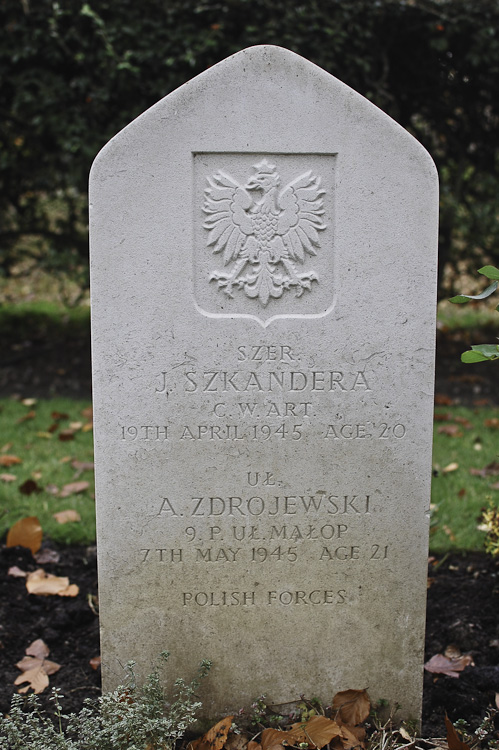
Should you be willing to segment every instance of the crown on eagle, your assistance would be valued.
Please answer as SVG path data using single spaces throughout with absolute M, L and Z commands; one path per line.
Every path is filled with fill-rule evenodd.
M 276 170 L 276 165 L 270 163 L 264 158 L 263 160 L 253 166 L 257 173 L 264 174 L 274 174 Z

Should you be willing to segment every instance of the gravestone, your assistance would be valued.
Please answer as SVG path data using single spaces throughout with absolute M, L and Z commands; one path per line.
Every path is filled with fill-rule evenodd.
M 190 677 L 203 657 L 215 663 L 203 690 L 204 712 L 211 717 L 245 706 L 264 692 L 276 703 L 308 695 L 329 702 L 335 691 L 368 687 L 372 699 L 402 704 L 400 716 L 418 717 L 421 700 L 431 462 L 437 230 L 437 179 L 433 162 L 419 143 L 374 105 L 321 69 L 285 49 L 263 46 L 243 50 L 182 86 L 140 116 L 107 144 L 92 167 L 90 197 L 96 485 L 103 679 L 106 690 L 123 679 L 122 664 L 133 658 L 144 676 L 162 649 L 170 650 L 171 675 Z

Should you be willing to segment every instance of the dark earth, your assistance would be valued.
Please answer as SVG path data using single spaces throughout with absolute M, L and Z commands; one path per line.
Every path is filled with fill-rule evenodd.
M 0 683 L 0 711 L 8 712 L 16 678 L 20 673 L 16 666 L 30 643 L 41 637 L 51 649 L 49 659 L 61 665 L 61 669 L 50 677 L 50 685 L 62 689 L 65 712 L 78 711 L 86 697 L 96 698 L 100 691 L 100 673 L 89 664 L 99 653 L 96 547 L 60 548 L 60 562 L 42 565 L 48 572 L 67 577 L 81 589 L 77 598 L 44 597 L 27 594 L 24 579 L 8 576 L 8 569 L 15 565 L 28 572 L 39 567 L 28 550 L 0 545 L 0 662 L 3 679 Z M 445 737 L 444 717 L 446 712 L 452 720 L 465 719 L 473 730 L 479 726 L 487 710 L 494 706 L 499 687 L 499 562 L 483 554 L 474 553 L 463 555 L 452 554 L 439 559 L 430 558 L 426 642 L 426 660 L 452 646 L 472 655 L 475 666 L 469 666 L 456 678 L 424 672 L 423 733 L 424 737 Z M 12 330 L 3 349 L 3 362 L 0 371 L 0 396 L 17 394 L 26 397 L 47 397 L 55 394 L 87 399 L 91 397 L 89 331 L 59 328 L 55 331 L 37 321 L 29 332 Z M 461 334 L 439 331 L 437 339 L 436 403 L 472 405 L 499 404 L 497 368 L 489 363 L 473 366 L 460 364 L 459 354 L 472 343 L 494 342 L 495 331 L 470 332 L 466 341 Z M 40 697 L 43 704 L 50 708 L 46 691 Z M 331 685 L 332 695 L 338 687 Z

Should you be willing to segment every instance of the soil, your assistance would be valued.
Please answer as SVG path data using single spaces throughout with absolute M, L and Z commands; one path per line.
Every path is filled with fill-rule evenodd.
M 100 673 L 89 662 L 99 654 L 96 559 L 96 547 L 60 548 L 60 562 L 42 565 L 47 572 L 67 577 L 80 588 L 77 598 L 27 595 L 24 579 L 8 575 L 8 569 L 15 565 L 27 572 L 39 567 L 29 551 L 18 547 L 9 549 L 0 547 L 0 668 L 3 678 L 0 684 L 0 712 L 7 713 L 13 693 L 18 689 L 13 684 L 20 672 L 14 665 L 24 657 L 25 650 L 35 639 L 42 638 L 50 648 L 49 659 L 61 665 L 61 669 L 50 677 L 50 685 L 63 691 L 65 713 L 79 711 L 85 698 L 96 698 L 100 693 Z M 499 563 L 486 555 L 475 553 L 462 556 L 452 554 L 439 559 L 430 558 L 425 660 L 453 645 L 472 656 L 475 666 L 469 666 L 456 678 L 424 672 L 423 735 L 427 737 L 445 737 L 444 717 L 446 712 L 452 720 L 465 719 L 474 730 L 479 726 L 488 708 L 494 705 L 495 697 L 499 690 Z M 51 711 L 47 690 L 40 695 L 42 705 Z

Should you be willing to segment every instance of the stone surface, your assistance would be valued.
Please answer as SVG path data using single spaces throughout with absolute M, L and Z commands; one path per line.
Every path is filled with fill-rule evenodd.
M 302 693 L 329 701 L 336 690 L 367 687 L 373 700 L 382 698 L 402 704 L 401 716 L 417 716 L 420 710 L 431 462 L 434 326 L 437 229 L 437 176 L 432 161 L 418 142 L 371 103 L 316 66 L 288 51 L 266 46 L 243 50 L 173 92 L 120 132 L 97 157 L 91 176 L 91 251 L 97 503 L 103 674 L 106 689 L 123 679 L 121 664 L 134 658 L 144 674 L 162 649 L 171 651 L 171 676 L 191 676 L 202 657 L 212 659 L 215 666 L 202 692 L 207 715 L 239 709 L 264 692 L 275 702 L 295 700 Z

